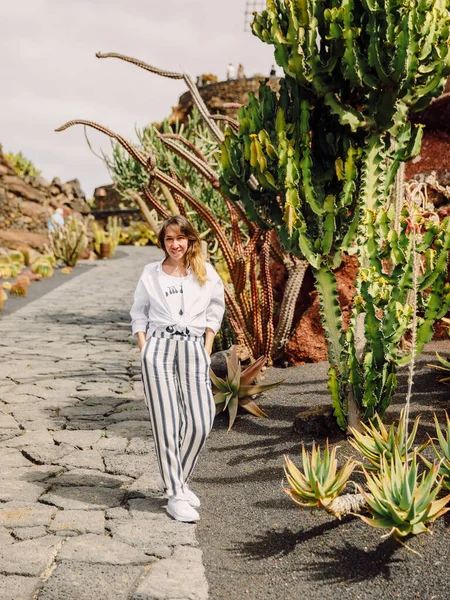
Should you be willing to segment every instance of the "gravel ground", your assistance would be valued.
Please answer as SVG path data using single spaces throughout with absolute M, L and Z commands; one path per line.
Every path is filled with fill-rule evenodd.
M 425 534 L 408 540 L 407 544 L 421 555 L 413 553 L 390 538 L 382 539 L 382 531 L 370 528 L 356 517 L 350 516 L 339 521 L 320 511 L 303 510 L 296 506 L 282 490 L 283 454 L 288 454 L 298 465 L 302 440 L 309 446 L 312 438 L 302 438 L 292 432 L 292 421 L 300 409 L 330 402 L 326 381 L 327 363 L 320 363 L 285 369 L 270 369 L 267 381 L 287 378 L 283 385 L 265 394 L 260 403 L 269 414 L 269 419 L 260 420 L 248 415 L 238 417 L 231 433 L 226 432 L 226 417 L 219 417 L 198 465 L 192 487 L 201 496 L 203 504 L 197 534 L 203 553 L 211 600 L 239 600 L 243 598 L 279 600 L 303 598 L 310 600 L 399 598 L 403 599 L 448 600 L 448 567 L 450 555 L 450 512 L 431 526 L 434 535 Z M 417 366 L 411 415 L 422 414 L 420 439 L 434 431 L 432 412 L 443 415 L 443 410 L 450 407 L 450 390 L 435 380 L 437 372 L 425 366 L 434 359 L 434 351 L 448 351 L 448 342 L 435 342 L 427 347 Z M 399 394 L 388 412 L 388 420 L 397 417 L 405 398 L 406 384 L 405 374 L 400 379 Z M 340 439 L 341 457 L 351 452 L 347 441 Z

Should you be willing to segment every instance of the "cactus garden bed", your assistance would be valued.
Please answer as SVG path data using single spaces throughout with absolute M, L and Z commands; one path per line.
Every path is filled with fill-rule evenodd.
M 299 509 L 283 491 L 283 453 L 299 465 L 302 441 L 310 450 L 313 438 L 293 433 L 292 424 L 299 410 L 330 402 L 327 387 L 327 362 L 282 369 L 271 369 L 267 375 L 267 382 L 288 376 L 283 384 L 260 397 L 259 404 L 269 415 L 269 419 L 260 419 L 244 414 L 239 415 L 231 432 L 227 434 L 227 419 L 219 417 L 198 466 L 192 486 L 202 499 L 203 508 L 197 532 L 204 559 L 211 599 L 239 600 L 246 598 L 281 600 L 304 598 L 308 600 L 402 598 L 426 598 L 443 599 L 448 597 L 448 563 L 450 556 L 450 518 L 446 514 L 430 526 L 434 535 L 422 534 L 405 540 L 409 547 L 421 555 L 415 554 L 391 538 L 383 539 L 384 531 L 371 529 L 354 516 L 345 517 L 340 521 L 323 512 Z M 445 422 L 443 410 L 450 410 L 450 389 L 437 381 L 436 372 L 425 365 L 435 361 L 435 350 L 446 356 L 449 351 L 448 341 L 428 344 L 417 365 L 411 411 L 411 420 L 420 412 L 422 417 L 416 442 L 420 443 L 434 434 L 433 413 L 437 413 L 441 422 Z M 402 369 L 397 394 L 386 416 L 386 423 L 398 418 L 406 394 L 406 372 Z M 339 444 L 339 465 L 354 452 L 343 436 L 331 440 Z M 324 439 L 315 436 L 315 441 L 323 445 Z

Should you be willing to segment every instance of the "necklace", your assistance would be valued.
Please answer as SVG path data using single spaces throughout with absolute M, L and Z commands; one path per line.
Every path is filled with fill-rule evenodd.
M 183 278 L 187 276 L 188 272 L 187 273 L 187 268 L 184 266 L 180 267 L 178 264 L 171 272 L 164 271 L 164 267 L 169 267 L 169 270 L 172 265 L 168 264 L 164 265 L 163 266 L 163 272 L 164 272 L 168 275 L 175 277 Z

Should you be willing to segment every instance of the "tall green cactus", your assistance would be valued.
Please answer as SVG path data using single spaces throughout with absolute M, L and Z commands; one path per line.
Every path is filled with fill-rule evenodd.
M 275 229 L 287 250 L 311 263 L 316 279 L 329 346 L 330 382 L 337 419 L 342 428 L 386 409 L 395 389 L 395 373 L 398 365 L 408 359 L 398 354 L 399 342 L 410 325 L 410 310 L 406 302 L 406 290 L 411 287 L 411 233 L 406 220 L 416 219 L 416 208 L 403 215 L 401 234 L 391 231 L 394 216 L 387 210 L 390 191 L 400 165 L 419 153 L 423 129 L 407 122 L 408 111 L 422 109 L 441 92 L 450 70 L 449 0 L 267 0 L 267 9 L 255 17 L 252 30 L 262 41 L 274 45 L 276 62 L 285 70 L 278 95 L 262 83 L 257 97 L 251 94 L 247 105 L 239 110 L 239 131 L 228 129 L 222 148 L 222 172 L 221 183 L 228 196 L 243 202 L 250 217 L 264 229 Z M 448 292 L 443 283 L 450 236 L 447 223 L 440 226 L 433 224 L 418 243 L 425 260 L 435 260 L 443 269 L 435 276 L 427 265 L 425 280 L 432 289 L 426 300 L 416 353 L 431 336 L 433 321 L 446 309 Z M 348 331 L 343 331 L 333 270 L 339 266 L 343 252 L 357 253 L 360 265 L 352 321 Z M 358 349 L 357 329 L 364 331 L 365 346 Z M 392 273 L 383 262 L 389 257 L 394 263 Z

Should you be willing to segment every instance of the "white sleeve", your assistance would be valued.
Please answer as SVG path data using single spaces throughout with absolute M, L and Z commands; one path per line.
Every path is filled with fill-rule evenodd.
M 137 285 L 135 292 L 133 305 L 130 311 L 133 337 L 139 332 L 146 332 L 147 326 L 150 303 L 150 299 L 141 277 Z
M 224 293 L 224 284 L 215 270 L 212 277 L 213 280 L 212 285 L 211 299 L 206 311 L 206 327 L 212 329 L 215 335 L 219 331 L 223 317 L 225 308 Z

